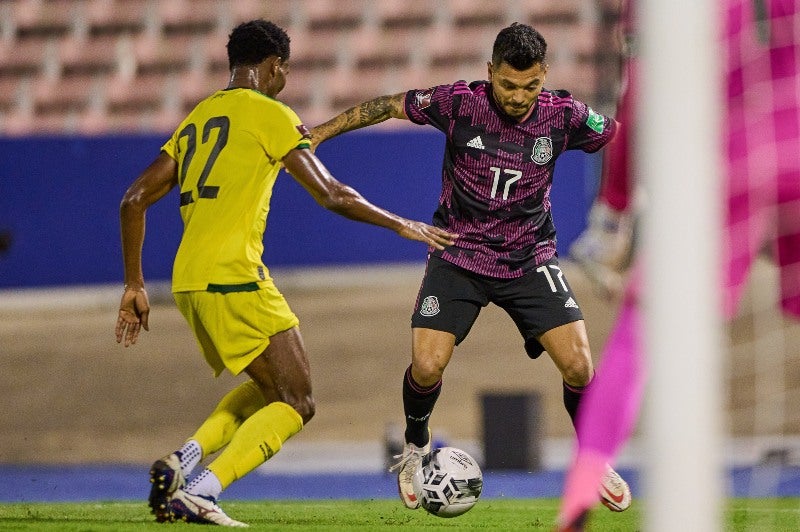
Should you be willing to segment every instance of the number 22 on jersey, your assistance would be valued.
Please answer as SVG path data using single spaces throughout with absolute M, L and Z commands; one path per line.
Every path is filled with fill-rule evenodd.
M 197 151 L 198 143 L 197 124 L 191 123 L 186 125 L 179 134 L 179 141 L 186 137 L 186 151 L 180 165 L 179 182 L 182 191 L 188 175 L 192 182 L 196 176 L 195 186 L 180 193 L 180 205 L 184 206 L 194 202 L 196 198 L 201 199 L 216 199 L 220 187 L 207 184 L 208 177 L 220 153 L 227 143 L 230 126 L 230 119 L 226 116 L 217 116 L 209 119 L 203 126 L 201 144 L 204 145 L 210 142 L 212 130 L 218 130 L 207 158 L 199 174 L 191 164 Z

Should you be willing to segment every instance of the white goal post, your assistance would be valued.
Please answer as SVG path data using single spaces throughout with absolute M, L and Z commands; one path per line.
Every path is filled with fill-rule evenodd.
M 644 458 L 645 529 L 649 531 L 720 531 L 723 499 L 722 389 L 723 385 L 719 266 L 720 146 L 719 118 L 720 108 L 719 54 L 716 36 L 719 9 L 715 0 L 642 0 L 639 6 L 642 82 L 640 86 L 637 167 L 637 177 L 645 185 L 647 204 L 643 228 L 645 272 L 643 303 L 646 319 L 645 342 L 649 379 L 642 420 L 646 438 Z

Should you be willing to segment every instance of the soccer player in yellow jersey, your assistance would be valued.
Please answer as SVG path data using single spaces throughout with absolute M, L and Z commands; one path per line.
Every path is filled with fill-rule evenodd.
M 115 330 L 117 342 L 134 345 L 142 327 L 148 329 L 149 306 L 141 263 L 147 208 L 178 186 L 184 231 L 174 263 L 172 288 L 177 305 L 189 324 L 206 359 L 217 376 L 225 369 L 236 376 L 243 371 L 251 378 L 228 393 L 184 446 L 154 463 L 150 472 L 152 485 L 148 503 L 158 522 L 177 520 L 231 526 L 247 526 L 228 517 L 215 502 L 223 490 L 274 455 L 287 439 L 299 431 L 312 417 L 315 411 L 307 356 L 296 317 L 275 285 L 262 261 L 263 237 L 273 185 L 282 165 L 323 207 L 348 218 L 389 228 L 403 237 L 441 249 L 453 243 L 456 235 L 423 223 L 408 220 L 370 204 L 356 191 L 336 180 L 311 151 L 308 131 L 290 108 L 275 99 L 286 83 L 290 40 L 285 31 L 267 20 L 254 20 L 234 27 L 227 45 L 230 68 L 230 84 L 199 103 L 162 147 L 161 152 L 127 190 L 120 207 L 125 284 Z M 220 454 L 187 484 L 186 479 L 201 459 L 221 450 Z

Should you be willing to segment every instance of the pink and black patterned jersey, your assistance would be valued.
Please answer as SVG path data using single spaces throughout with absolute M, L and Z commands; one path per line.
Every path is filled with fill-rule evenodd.
M 566 149 L 578 149 L 588 152 L 596 151 L 612 140 L 618 125 L 613 119 L 597 113 L 565 91 L 541 91 L 530 118 L 520 123 L 506 115 L 494 102 L 489 81 L 471 82 L 459 81 L 454 84 L 407 92 L 404 111 L 412 122 L 433 125 L 447 136 L 442 173 L 442 191 L 433 224 L 460 235 L 455 245 L 443 251 L 432 250 L 433 254 L 470 271 L 496 278 L 517 278 L 556 255 L 556 232 L 551 214 L 550 193 L 556 160 Z

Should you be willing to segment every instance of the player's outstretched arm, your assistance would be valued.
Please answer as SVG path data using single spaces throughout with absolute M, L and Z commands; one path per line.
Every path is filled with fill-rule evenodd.
M 311 139 L 314 147 L 326 140 L 343 133 L 382 122 L 390 118 L 407 119 L 404 107 L 405 93 L 382 96 L 360 104 L 311 129 Z
M 147 208 L 168 193 L 177 183 L 177 162 L 162 152 L 144 171 L 127 190 L 120 204 L 120 219 L 125 288 L 121 300 L 115 330 L 117 343 L 124 341 L 126 347 L 135 343 L 142 327 L 148 331 L 149 301 L 144 286 L 141 259 L 145 230 L 145 215 Z
M 452 244 L 457 236 L 442 229 L 420 222 L 409 220 L 371 204 L 354 189 L 335 179 L 317 157 L 309 149 L 294 149 L 282 160 L 285 168 L 314 198 L 323 207 L 347 218 L 391 229 L 404 238 L 420 241 L 439 249 Z

